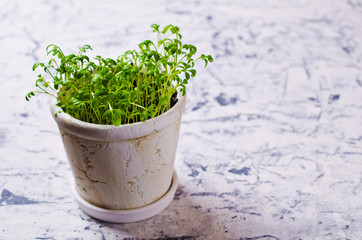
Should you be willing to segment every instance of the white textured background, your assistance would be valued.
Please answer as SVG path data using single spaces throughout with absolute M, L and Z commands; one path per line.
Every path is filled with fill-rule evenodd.
M 1 0 L 0 8 L 0 239 L 260 239 L 362 239 L 362 2 L 358 0 L 269 0 L 247 0 L 125 1 L 70 0 L 66 1 L 34 0 Z M 150 27 L 151 23 L 179 25 L 184 41 L 197 45 L 200 52 L 214 55 L 215 62 L 205 69 L 198 65 L 198 74 L 188 87 L 188 105 L 184 115 L 175 167 L 179 176 L 179 187 L 174 200 L 168 208 L 157 216 L 142 222 L 127 224 L 108 224 L 90 218 L 79 209 L 71 195 L 69 185 L 71 175 L 56 125 L 50 116 L 46 97 L 36 97 L 28 104 L 24 98 L 25 92 L 32 90 L 36 74 L 30 70 L 34 61 L 45 61 L 45 47 L 51 43 L 59 44 L 68 54 L 84 44 L 91 44 L 95 55 L 114 58 L 127 49 L 132 49 L 145 39 L 154 39 Z

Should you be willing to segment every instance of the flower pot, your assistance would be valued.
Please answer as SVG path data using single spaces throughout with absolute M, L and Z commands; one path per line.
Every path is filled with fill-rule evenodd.
M 186 96 L 179 96 L 178 101 L 170 110 L 152 119 L 142 122 L 117 126 L 93 124 L 78 120 L 65 113 L 59 113 L 56 118 L 54 114 L 60 110 L 53 102 L 51 106 L 51 111 L 59 129 L 74 178 L 75 194 L 79 195 L 78 202 L 83 210 L 87 209 L 82 201 L 94 207 L 92 211 L 100 209 L 114 213 L 127 214 L 138 209 L 143 209 L 147 206 L 154 205 L 158 206 L 150 212 L 148 207 L 148 217 L 156 214 L 169 204 L 164 202 L 161 208 L 156 201 L 166 202 L 162 198 L 166 196 L 170 199 L 169 189 L 176 190 L 170 186 L 176 185 L 176 179 L 174 172 L 174 163 L 180 128 L 182 114 L 186 104 Z M 128 218 L 132 220 L 142 220 L 142 214 L 137 218 Z M 122 223 L 128 219 L 119 218 Z M 117 223 L 117 217 L 111 220 Z

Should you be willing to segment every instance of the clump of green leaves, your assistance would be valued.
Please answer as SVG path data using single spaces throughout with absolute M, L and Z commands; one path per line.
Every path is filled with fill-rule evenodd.
M 194 57 L 197 51 L 196 47 L 190 44 L 185 44 L 181 42 L 182 37 L 177 26 L 169 25 L 161 30 L 158 24 L 151 25 L 153 32 L 157 34 L 157 43 L 150 40 L 143 41 L 138 45 L 140 49 L 127 51 L 116 59 L 106 58 L 98 56 L 92 61 L 86 54 L 87 50 L 93 50 L 88 44 L 79 48 L 78 54 L 65 55 L 58 46 L 51 44 L 46 48 L 47 54 L 53 56 L 47 64 L 38 62 L 33 65 L 33 70 L 42 67 L 46 75 L 39 74 L 35 84 L 38 90 L 29 92 L 26 96 L 26 101 L 37 93 L 41 93 L 51 95 L 57 99 L 56 105 L 73 117 L 86 122 L 98 124 L 112 124 L 116 126 L 142 121 L 155 117 L 169 110 L 175 102 L 177 92 L 186 93 L 186 86 L 191 77 L 195 77 L 196 73 L 194 65 L 197 60 L 204 60 L 205 66 L 214 59 L 210 56 L 202 54 L 198 57 Z M 46 80 L 50 77 L 50 81 Z

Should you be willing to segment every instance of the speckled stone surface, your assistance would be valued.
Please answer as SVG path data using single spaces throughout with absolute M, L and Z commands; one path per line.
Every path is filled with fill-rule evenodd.
M 275 0 L 267 1 L 243 0 L 129 1 L 68 0 L 64 1 L 36 0 L 2 0 L 0 4 L 0 195 L 0 239 L 259 239 L 362 239 L 362 4 L 361 0 Z M 72 177 L 57 127 L 50 114 L 47 97 L 36 97 L 28 104 L 24 98 L 25 93 L 32 89 L 36 75 L 31 69 L 33 62 L 45 60 L 45 47 L 51 43 L 59 44 L 68 54 L 87 42 L 93 47 L 95 55 L 115 57 L 127 49 L 132 49 L 145 39 L 154 39 L 149 26 L 152 22 L 164 25 L 171 23 L 179 26 L 186 42 L 197 45 L 200 51 L 214 56 L 215 61 L 207 70 L 198 65 L 198 75 L 188 86 L 188 103 L 183 118 L 176 161 L 179 184 L 175 197 L 170 206 L 158 215 L 142 222 L 123 224 L 112 224 L 98 221 L 86 215 L 80 210 L 71 194 L 70 181 Z

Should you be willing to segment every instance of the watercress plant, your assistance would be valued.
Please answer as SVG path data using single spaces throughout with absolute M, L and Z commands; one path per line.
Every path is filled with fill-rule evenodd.
M 33 71 L 40 67 L 44 70 L 45 74 L 40 74 L 35 82 L 37 90 L 29 92 L 26 96 L 26 101 L 38 93 L 49 94 L 57 99 L 56 105 L 73 117 L 86 122 L 98 124 L 112 124 L 116 126 L 142 121 L 155 117 L 169 110 L 177 100 L 177 92 L 186 93 L 186 86 L 190 78 L 196 75 L 194 65 L 197 60 L 204 60 L 205 66 L 214 59 L 210 56 L 202 54 L 198 57 L 194 57 L 197 51 L 196 46 L 189 44 L 185 44 L 181 42 L 182 37 L 177 26 L 169 25 L 161 30 L 159 25 L 154 24 L 150 26 L 157 35 L 157 43 L 147 39 L 138 45 L 139 49 L 127 51 L 116 59 L 106 58 L 98 56 L 92 61 L 86 54 L 87 50 L 93 50 L 88 44 L 80 47 L 77 55 L 73 54 L 65 55 L 58 46 L 51 44 L 46 48 L 47 55 L 54 56 L 46 63 L 38 62 L 33 65 Z

